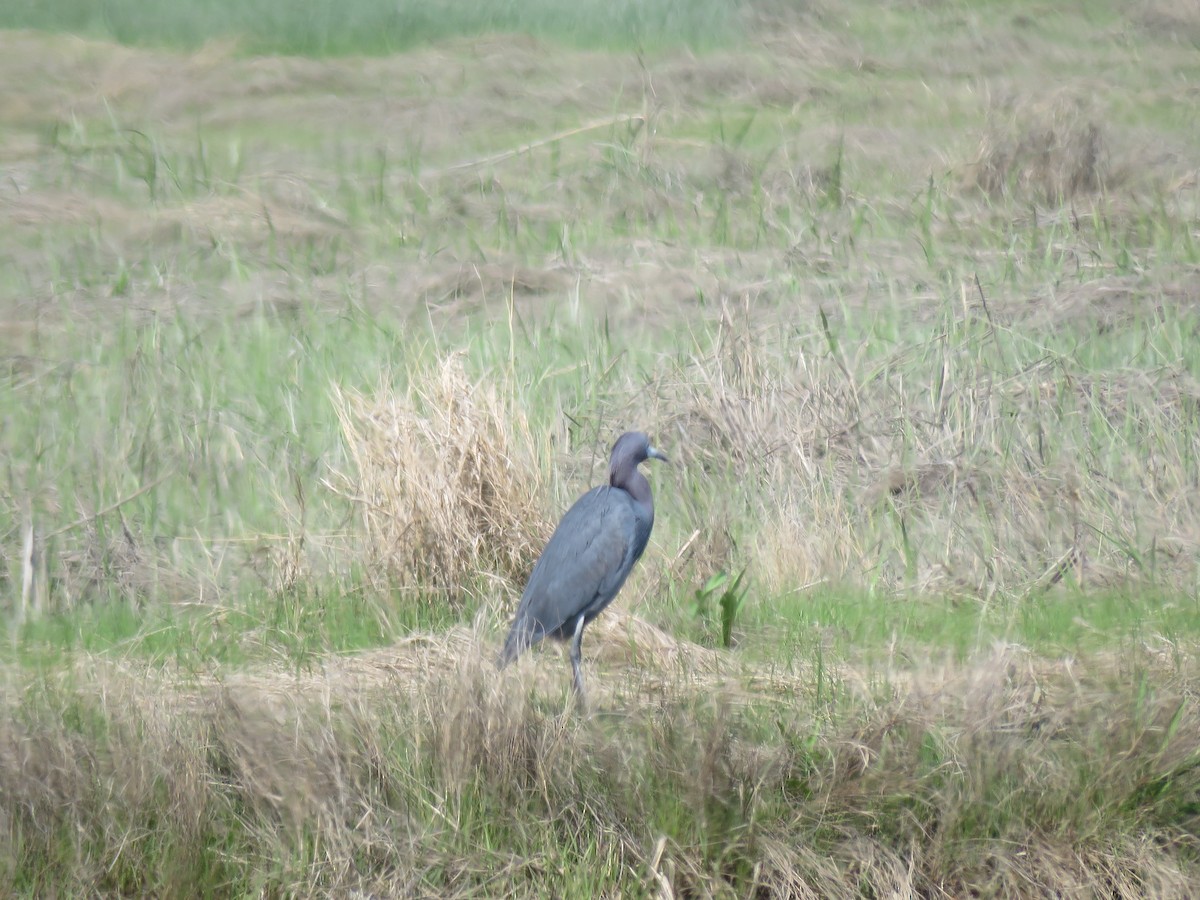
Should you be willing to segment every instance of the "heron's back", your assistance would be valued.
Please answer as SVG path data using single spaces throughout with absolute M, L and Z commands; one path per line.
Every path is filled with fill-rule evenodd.
M 653 525 L 653 511 L 620 488 L 602 485 L 583 495 L 564 515 L 534 568 L 524 591 L 501 657 L 501 664 L 508 663 L 529 646 L 547 636 L 567 637 L 581 614 L 590 622 L 618 593 L 634 564 L 644 551 Z

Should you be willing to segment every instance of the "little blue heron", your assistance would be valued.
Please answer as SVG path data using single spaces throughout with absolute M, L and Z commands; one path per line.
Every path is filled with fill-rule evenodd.
M 596 487 L 582 496 L 562 518 L 531 573 L 497 664 L 503 667 L 544 637 L 572 641 L 570 651 L 574 690 L 582 702 L 584 690 L 581 668 L 581 643 L 583 630 L 614 598 L 647 545 L 655 517 L 650 485 L 637 466 L 646 459 L 669 460 L 651 444 L 645 432 L 627 432 L 617 440 L 612 449 L 608 485 Z

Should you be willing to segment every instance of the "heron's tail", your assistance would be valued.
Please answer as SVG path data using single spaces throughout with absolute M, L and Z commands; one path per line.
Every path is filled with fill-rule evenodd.
M 522 647 L 522 634 L 521 621 L 516 621 L 513 625 L 507 636 L 503 647 L 497 659 L 497 667 L 502 669 L 516 659 L 528 643 L 527 640 Z
M 523 617 L 517 619 L 513 624 L 507 636 L 503 647 L 497 659 L 497 668 L 503 668 L 512 662 L 523 652 L 536 642 L 535 629 L 531 622 Z

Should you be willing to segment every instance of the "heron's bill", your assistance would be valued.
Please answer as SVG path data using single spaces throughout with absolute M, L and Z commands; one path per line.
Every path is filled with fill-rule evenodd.
M 661 461 L 666 463 L 670 463 L 669 458 L 661 451 L 651 445 L 647 452 L 647 457 Z

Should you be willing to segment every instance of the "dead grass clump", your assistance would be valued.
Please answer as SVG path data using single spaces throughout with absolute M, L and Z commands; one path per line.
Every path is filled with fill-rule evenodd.
M 975 161 L 967 167 L 963 183 L 993 196 L 1030 196 L 1049 204 L 1059 204 L 1079 195 L 1095 193 L 1109 187 L 1113 175 L 1103 129 L 1094 110 L 1080 99 L 1064 92 L 1027 101 L 1007 104 L 991 112 L 989 127 L 981 140 Z
M 487 384 L 470 382 L 458 355 L 444 358 L 434 372 L 417 374 L 404 394 L 385 388 L 372 397 L 335 390 L 335 403 L 354 471 L 336 477 L 340 490 L 355 499 L 363 517 L 369 561 L 385 570 L 390 578 L 421 593 L 436 592 L 454 599 L 489 578 L 515 583 L 527 574 L 552 528 L 540 501 L 545 495 L 543 477 L 531 449 L 537 445 L 522 411 Z

